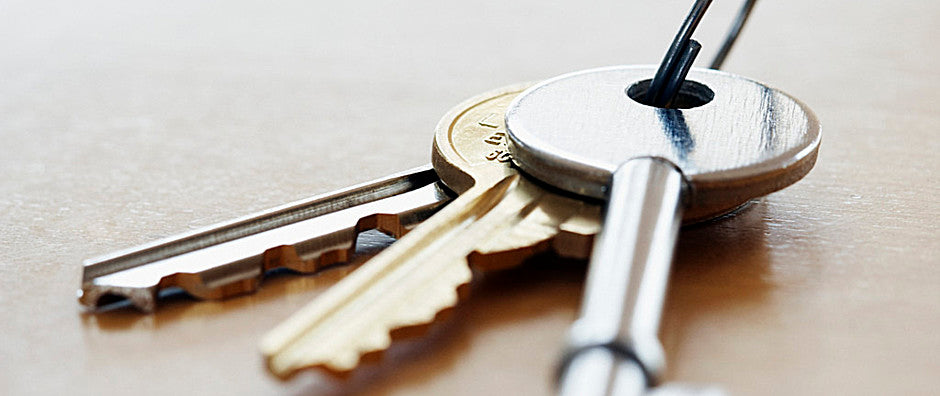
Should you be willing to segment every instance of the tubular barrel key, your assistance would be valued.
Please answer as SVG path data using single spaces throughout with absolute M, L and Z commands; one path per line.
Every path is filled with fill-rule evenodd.
M 820 125 L 811 110 L 795 99 L 779 91 L 743 77 L 711 70 L 692 70 L 670 109 L 641 104 L 655 68 L 639 66 L 618 66 L 571 73 L 542 82 L 523 93 L 510 105 L 506 117 L 511 152 L 520 169 L 550 185 L 588 197 L 608 200 L 603 228 L 597 237 L 590 263 L 581 315 L 570 332 L 569 357 L 565 359 L 561 376 L 560 395 L 638 395 L 658 382 L 664 359 L 657 333 L 675 243 L 681 219 L 702 220 L 724 214 L 755 198 L 784 188 L 805 176 L 815 164 L 820 138 Z

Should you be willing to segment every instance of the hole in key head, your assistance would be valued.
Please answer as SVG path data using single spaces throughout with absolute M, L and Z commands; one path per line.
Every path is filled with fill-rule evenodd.
M 714 97 L 714 92 L 706 85 L 690 80 L 685 80 L 672 103 L 666 108 L 689 109 L 701 106 L 710 102 Z M 635 83 L 626 89 L 626 94 L 635 101 L 644 105 L 652 106 L 647 100 L 647 92 L 652 81 L 651 79 L 647 79 Z

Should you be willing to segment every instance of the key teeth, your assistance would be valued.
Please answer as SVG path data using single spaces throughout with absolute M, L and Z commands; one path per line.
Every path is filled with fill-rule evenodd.
M 78 295 L 79 302 L 90 310 L 95 311 L 111 303 L 123 300 L 127 300 L 136 308 L 144 313 L 153 313 L 155 309 L 156 293 L 156 286 L 147 288 L 125 287 L 119 287 L 95 285 L 83 285 Z
M 467 273 L 471 275 L 452 288 L 440 288 L 449 292 L 446 301 L 437 307 L 430 307 L 417 314 L 413 314 L 408 317 L 402 317 L 386 326 L 381 326 L 387 330 L 380 330 L 363 338 L 365 340 L 356 347 L 344 352 L 339 356 L 326 360 L 312 361 L 279 367 L 275 366 L 276 355 L 269 355 L 266 360 L 267 370 L 281 380 L 289 380 L 299 373 L 306 370 L 318 370 L 340 380 L 345 380 L 352 374 L 362 361 L 380 360 L 382 355 L 390 348 L 394 340 L 418 337 L 426 333 L 434 323 L 438 323 L 448 316 L 455 307 L 466 295 L 472 276 L 468 266 Z
M 257 289 L 258 280 L 254 278 L 241 280 L 218 287 L 210 287 L 199 274 L 180 272 L 162 277 L 157 283 L 149 286 L 138 286 L 130 287 L 90 283 L 84 284 L 78 295 L 79 302 L 94 312 L 112 303 L 125 300 L 141 312 L 148 314 L 155 312 L 159 292 L 168 288 L 177 287 L 190 296 L 202 300 L 221 299 L 241 294 L 249 293 Z
M 342 372 L 354 369 L 361 358 L 386 349 L 394 336 L 409 335 L 429 327 L 441 313 L 445 313 L 457 303 L 460 289 L 472 280 L 472 272 L 466 259 L 476 243 L 490 237 L 518 218 L 519 206 L 527 206 L 526 199 L 503 200 L 520 179 L 514 175 L 503 178 L 490 187 L 485 187 L 466 193 L 434 217 L 369 261 L 269 333 L 262 342 L 262 351 L 269 359 L 269 368 L 281 378 L 289 377 L 291 373 L 309 367 L 321 367 L 330 372 Z M 340 319 L 359 315 L 352 323 Z
M 308 370 L 317 370 L 339 380 L 346 380 L 355 372 L 355 368 L 359 365 L 359 357 L 351 365 L 347 364 L 342 366 L 333 364 L 323 363 L 318 363 L 306 364 L 284 368 L 278 367 L 273 363 L 275 359 L 267 358 L 265 364 L 267 368 L 267 372 L 272 374 L 278 379 L 282 381 L 288 381 L 292 379 L 297 375 Z M 378 351 L 374 353 L 380 353 L 383 351 Z
M 94 311 L 104 305 L 101 300 L 127 299 L 143 312 L 152 312 L 163 289 L 178 287 L 196 299 L 222 299 L 256 291 L 268 270 L 284 268 L 302 274 L 313 274 L 331 266 L 349 263 L 356 252 L 356 241 L 362 232 L 376 230 L 398 238 L 439 209 L 451 199 L 429 165 L 350 188 L 267 210 L 257 214 L 138 247 L 83 261 L 82 289 L 78 291 L 79 303 Z M 312 226 L 325 226 L 324 232 L 298 242 L 296 238 L 274 236 L 274 242 L 302 244 L 302 251 L 289 244 L 271 247 L 277 243 L 261 238 L 267 250 L 256 252 L 259 246 L 253 243 L 257 235 L 319 218 L 328 215 L 337 215 L 341 222 L 328 219 L 326 223 L 312 223 Z M 180 256 L 229 243 L 239 244 L 246 240 L 249 247 L 229 261 L 206 262 L 204 255 L 173 261 Z M 181 268 L 192 268 L 192 272 L 173 272 Z M 200 260 L 193 268 L 189 260 Z M 355 220 L 356 224 L 347 224 L 346 220 Z M 362 217 L 366 210 L 373 214 Z M 147 266 L 142 271 L 127 274 Z M 122 285 L 133 285 L 125 289 Z
M 391 338 L 390 333 L 375 333 L 369 339 L 364 340 L 362 350 L 384 350 L 388 348 L 391 344 Z M 352 367 L 358 364 L 359 357 L 356 357 L 353 362 Z M 359 356 L 364 356 L 365 354 L 360 353 Z

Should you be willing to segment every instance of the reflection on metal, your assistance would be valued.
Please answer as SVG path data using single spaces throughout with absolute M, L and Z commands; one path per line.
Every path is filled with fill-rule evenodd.
M 694 149 L 695 143 L 683 116 L 682 111 L 678 109 L 657 109 L 657 114 L 662 124 L 662 128 L 665 135 L 671 142 L 675 150 L 676 155 L 681 161 L 686 162 L 688 158 L 688 154 Z
M 78 293 L 80 303 L 92 309 L 114 300 L 127 299 L 140 310 L 150 313 L 155 307 L 160 290 L 177 287 L 198 298 L 215 299 L 250 292 L 256 289 L 265 271 L 277 268 L 286 268 L 301 272 L 313 272 L 327 265 L 344 261 L 354 249 L 357 233 L 374 228 L 398 237 L 432 214 L 452 198 L 439 183 L 437 176 L 429 165 L 378 180 L 295 202 L 232 221 L 85 261 L 82 287 Z
M 573 396 L 641 395 L 660 381 L 664 358 L 657 334 L 677 233 L 683 213 L 693 218 L 710 218 L 731 210 L 753 198 L 784 188 L 806 175 L 815 163 L 820 137 L 820 127 L 811 111 L 793 98 L 746 78 L 716 71 L 696 70 L 690 75 L 715 93 L 709 100 L 681 110 L 653 107 L 637 101 L 628 87 L 635 87 L 655 71 L 649 67 L 610 67 L 571 73 L 540 83 L 520 94 L 509 108 L 506 119 L 511 152 L 519 167 L 550 185 L 584 195 L 607 198 L 606 215 L 592 253 L 581 314 L 569 334 L 569 351 L 560 375 L 559 395 Z

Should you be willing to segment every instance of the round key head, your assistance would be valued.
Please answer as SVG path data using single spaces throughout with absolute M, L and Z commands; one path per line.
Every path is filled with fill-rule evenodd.
M 432 151 L 432 162 L 436 172 L 446 186 L 461 194 L 474 185 L 493 183 L 516 171 L 512 166 L 505 125 L 505 112 L 512 100 L 532 84 L 525 83 L 503 87 L 475 96 L 452 108 L 440 121 L 436 128 Z
M 658 108 L 643 104 L 646 89 L 656 70 L 651 66 L 617 66 L 570 73 L 537 84 L 516 97 L 506 113 L 506 124 L 513 161 L 525 172 L 553 186 L 589 197 L 606 198 L 612 173 L 624 162 L 638 157 L 660 157 L 672 162 L 681 170 L 687 182 L 685 220 L 690 221 L 705 219 L 730 211 L 752 199 L 786 187 L 803 177 L 814 165 L 820 138 L 820 126 L 811 109 L 785 93 L 749 79 L 720 71 L 697 69 L 691 71 L 672 108 Z

